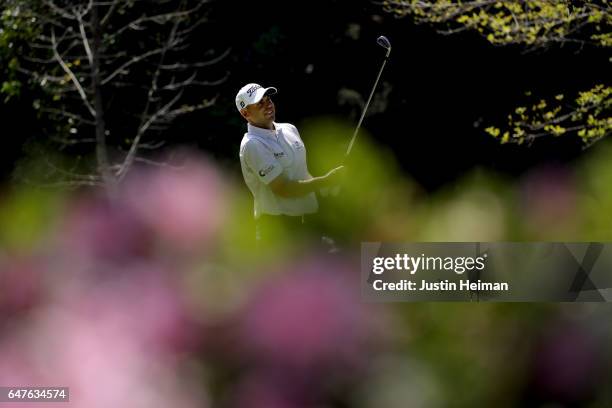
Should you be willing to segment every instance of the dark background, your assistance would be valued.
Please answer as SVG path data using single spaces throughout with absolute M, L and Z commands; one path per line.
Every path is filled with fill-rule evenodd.
M 503 126 L 507 115 L 516 107 L 535 101 L 525 96 L 525 91 L 532 91 L 535 98 L 551 98 L 560 92 L 569 97 L 604 80 L 609 66 L 605 50 L 562 46 L 528 52 L 522 47 L 495 47 L 474 32 L 443 36 L 427 25 L 416 26 L 409 18 L 397 19 L 372 2 L 347 0 L 294 2 L 272 0 L 264 2 L 211 1 L 209 20 L 201 34 L 205 50 L 192 48 L 195 53 L 208 51 L 211 43 L 218 53 L 231 46 L 231 54 L 210 75 L 230 74 L 228 80 L 216 89 L 220 94 L 214 107 L 181 118 L 166 132 L 169 144 L 191 144 L 207 152 L 231 171 L 239 172 L 238 149 L 245 125 L 233 106 L 237 89 L 249 82 L 278 87 L 279 91 L 275 98 L 278 122 L 293 122 L 300 128 L 311 120 L 322 116 L 336 118 L 355 125 L 360 113 L 357 107 L 339 104 L 339 89 L 354 89 L 366 100 L 382 62 L 385 51 L 374 41 L 380 35 L 387 35 L 394 47 L 380 84 L 376 98 L 389 88 L 384 109 L 381 113 L 371 104 L 372 112 L 362 125 L 381 145 L 393 150 L 403 169 L 429 191 L 451 182 L 467 170 L 479 165 L 514 177 L 537 164 L 552 162 L 568 162 L 581 154 L 582 146 L 578 137 L 541 138 L 530 146 L 502 145 L 483 131 L 489 125 Z M 37 122 L 28 93 L 0 108 L 12 136 L 3 150 L 1 173 L 7 180 L 15 163 L 23 154 L 22 143 L 37 132 Z

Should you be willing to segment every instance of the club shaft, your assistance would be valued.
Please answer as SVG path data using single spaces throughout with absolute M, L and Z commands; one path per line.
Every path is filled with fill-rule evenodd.
M 380 78 L 387 62 L 390 50 L 388 50 L 387 54 L 379 71 L 376 80 L 365 105 L 360 118 L 358 122 L 357 126 L 353 134 L 347 149 L 345 156 L 349 155 L 351 151 L 357 135 L 362 123 L 370 103 L 373 96 Z

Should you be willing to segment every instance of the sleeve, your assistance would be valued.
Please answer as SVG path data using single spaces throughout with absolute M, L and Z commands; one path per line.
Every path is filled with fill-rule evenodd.
M 278 160 L 274 156 L 262 143 L 251 141 L 244 146 L 244 154 L 245 162 L 263 183 L 268 184 L 281 174 L 284 169 Z
M 292 124 L 289 124 L 289 125 L 291 128 L 295 133 L 295 134 L 300 141 L 302 141 L 301 138 L 300 134 L 297 128 L 297 127 Z

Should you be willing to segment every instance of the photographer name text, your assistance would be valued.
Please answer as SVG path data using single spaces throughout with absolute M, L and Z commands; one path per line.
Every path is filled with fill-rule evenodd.
M 377 291 L 421 291 L 425 292 L 452 291 L 509 291 L 509 284 L 506 282 L 484 282 L 480 280 L 475 281 L 465 280 L 461 280 L 458 282 L 452 282 L 448 280 L 436 281 L 431 281 L 421 280 L 419 283 L 411 280 L 402 280 L 395 282 L 388 282 L 378 279 L 373 282 L 372 287 Z

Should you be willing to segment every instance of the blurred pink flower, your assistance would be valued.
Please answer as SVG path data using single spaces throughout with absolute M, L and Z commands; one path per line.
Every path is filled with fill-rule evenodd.
M 360 299 L 359 271 L 340 261 L 319 259 L 293 267 L 288 265 L 286 273 L 277 275 L 254 294 L 243 311 L 244 315 L 238 336 L 248 356 L 262 366 L 276 366 L 299 370 L 341 368 L 345 370 L 362 368 L 367 361 L 368 347 L 373 340 L 382 335 L 382 327 L 377 324 L 370 307 Z M 376 319 L 383 319 L 382 312 Z
M 197 345 L 199 333 L 196 321 L 191 314 L 178 286 L 175 271 L 163 267 L 158 263 L 135 263 L 123 269 L 121 277 L 104 281 L 92 280 L 89 287 L 85 286 L 81 289 L 87 296 L 76 296 L 70 303 L 70 307 L 79 309 L 85 317 L 131 333 L 134 340 L 138 340 L 142 346 L 151 351 L 184 351 Z
M 601 356 L 602 350 L 598 345 L 594 335 L 588 332 L 588 328 L 571 322 L 563 322 L 551 327 L 537 346 L 535 353 L 535 375 L 536 383 L 539 393 L 558 401 L 573 402 L 589 397 L 597 385 L 596 381 L 601 378 Z
M 174 289 L 168 286 L 162 275 L 150 270 L 148 274 L 130 273 L 112 282 L 103 282 L 80 293 L 65 297 L 62 302 L 43 309 L 17 324 L 0 339 L 0 384 L 9 385 L 70 386 L 70 406 L 92 408 L 116 406 L 143 407 L 206 407 L 206 395 L 200 391 L 202 385 L 179 379 L 178 348 L 189 327 L 184 324 L 186 313 Z
M 522 203 L 527 219 L 527 226 L 537 233 L 546 231 L 550 228 L 554 231 L 565 230 L 571 232 L 577 218 L 577 201 L 575 184 L 571 173 L 563 167 L 547 166 L 531 172 L 523 182 L 522 197 Z
M 136 169 L 123 186 L 124 199 L 129 208 L 155 232 L 167 245 L 182 250 L 201 249 L 202 244 L 210 241 L 221 225 L 225 214 L 224 185 L 218 173 L 214 167 L 200 158 L 191 157 L 179 168 Z
M 244 407 L 255 408 L 312 408 L 313 404 L 306 399 L 304 395 L 296 391 L 295 384 L 290 384 L 287 378 L 282 379 L 259 372 L 254 375 L 249 376 L 241 381 L 236 387 L 231 389 L 231 401 L 229 406 L 233 408 L 240 408 Z M 312 399 L 312 394 L 306 394 Z
M 111 204 L 106 197 L 94 195 L 89 195 L 75 199 L 68 207 L 65 218 L 62 222 L 58 232 L 60 244 L 65 252 L 63 256 L 75 259 L 83 258 L 90 259 L 96 262 L 109 262 L 127 259 L 145 254 L 148 250 L 150 245 L 150 233 L 128 208 L 120 203 Z
M 41 303 L 45 297 L 42 271 L 43 266 L 35 257 L 22 256 L 0 259 L 0 323 L 4 317 L 10 317 L 14 314 L 18 315 L 22 312 L 26 312 Z

